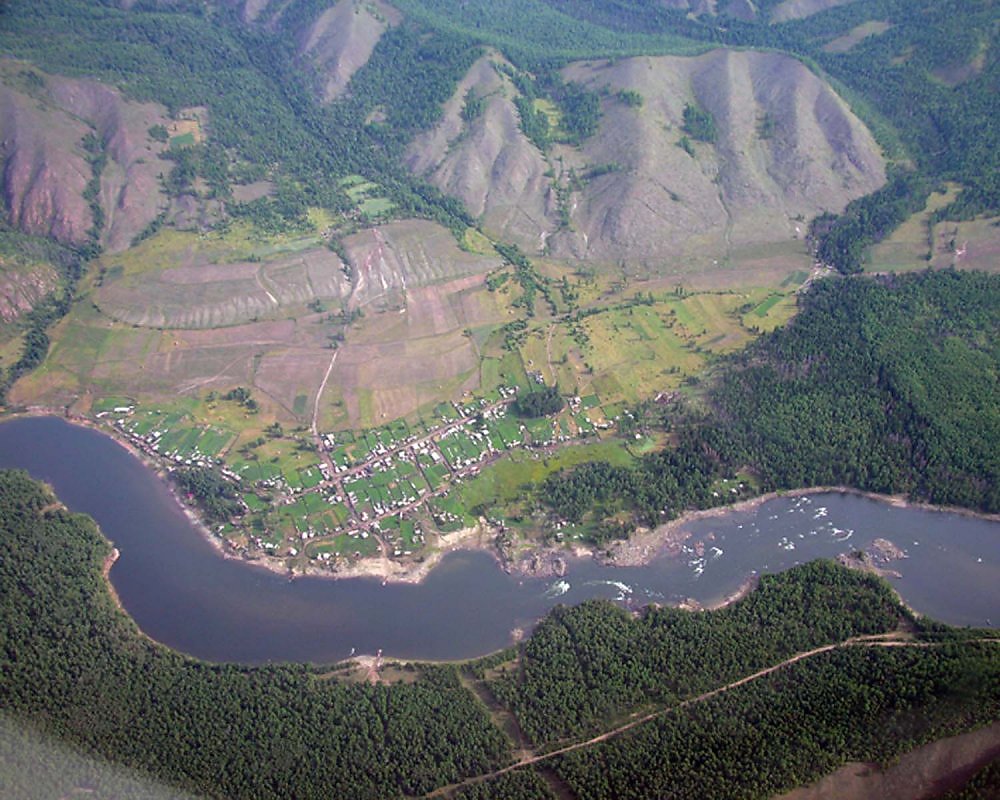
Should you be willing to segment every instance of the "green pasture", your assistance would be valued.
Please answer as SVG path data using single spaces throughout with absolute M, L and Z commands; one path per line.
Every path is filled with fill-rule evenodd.
M 808 279 L 809 275 L 805 270 L 799 270 L 789 274 L 779 285 L 779 287 L 784 289 L 791 288 L 796 288 L 800 286 Z
M 378 544 L 374 537 L 370 536 L 363 538 L 359 535 L 353 536 L 342 533 L 329 538 L 310 541 L 306 548 L 307 556 L 314 558 L 326 553 L 343 557 L 350 557 L 357 554 L 362 557 L 376 554 L 378 550 Z
M 465 514 L 475 509 L 493 504 L 502 505 L 516 502 L 523 497 L 526 488 L 539 483 L 553 473 L 590 461 L 602 461 L 621 466 L 628 466 L 635 461 L 621 440 L 611 439 L 606 441 L 561 448 L 551 455 L 544 457 L 532 451 L 514 450 L 496 462 L 484 467 L 478 475 L 465 481 L 450 494 L 450 511 Z
M 934 212 L 950 204 L 958 195 L 960 187 L 954 183 L 946 185 L 944 192 L 932 192 L 928 198 L 924 208 L 911 216 L 892 232 L 890 236 L 872 248 L 869 269 L 873 271 L 903 271 L 926 268 L 932 254 L 933 238 L 930 226 Z
M 196 139 L 193 131 L 170 137 L 169 144 L 171 149 L 177 149 L 185 147 L 193 147 L 196 143 Z
M 384 197 L 367 198 L 360 203 L 359 208 L 362 213 L 370 218 L 386 215 L 396 207 L 392 201 Z
M 134 406 L 136 405 L 135 401 L 131 398 L 123 396 L 107 396 L 101 397 L 94 400 L 91 406 L 92 413 L 104 413 L 111 412 L 116 408 Z
M 794 294 L 787 293 L 783 294 L 773 293 L 741 317 L 743 325 L 750 330 L 755 330 L 763 332 L 772 330 L 786 323 L 794 314 L 797 308 L 796 298 Z

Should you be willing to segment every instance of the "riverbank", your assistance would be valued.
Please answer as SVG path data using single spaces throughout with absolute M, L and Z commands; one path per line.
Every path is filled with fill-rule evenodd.
M 426 552 L 404 559 L 392 558 L 385 555 L 325 563 L 304 563 L 301 558 L 294 559 L 242 552 L 212 530 L 193 506 L 178 492 L 162 462 L 134 445 L 116 429 L 86 418 L 47 408 L 33 408 L 7 418 L 31 416 L 57 416 L 72 424 L 102 433 L 139 460 L 164 483 L 190 523 L 219 555 L 292 578 L 305 575 L 326 578 L 371 578 L 386 583 L 415 584 L 422 582 L 447 554 L 460 550 L 485 552 L 494 558 L 506 573 L 526 577 L 563 577 L 571 572 L 574 561 L 591 558 L 602 566 L 621 567 L 643 566 L 660 557 L 680 557 L 692 533 L 689 527 L 695 521 L 750 511 L 778 497 L 799 497 L 832 492 L 863 497 L 895 507 L 948 513 L 999 522 L 1000 515 L 979 513 L 968 509 L 936 506 L 908 500 L 904 497 L 881 495 L 844 486 L 803 487 L 799 489 L 766 493 L 728 505 L 690 511 L 653 529 L 639 530 L 627 540 L 613 542 L 601 548 L 577 544 L 560 544 L 501 548 L 499 544 L 501 531 L 480 520 L 477 524 L 452 533 L 434 535 Z
M 102 567 L 102 575 L 112 600 L 118 609 L 124 611 L 124 607 L 110 578 L 110 570 L 120 557 L 120 552 L 117 548 L 112 547 L 111 551 L 104 561 Z

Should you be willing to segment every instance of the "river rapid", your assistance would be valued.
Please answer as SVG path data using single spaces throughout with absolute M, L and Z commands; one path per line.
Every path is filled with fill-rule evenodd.
M 659 557 L 641 567 L 604 567 L 589 559 L 570 559 L 564 578 L 527 578 L 505 574 L 489 554 L 464 550 L 446 555 L 420 584 L 385 584 L 372 578 L 286 577 L 221 554 L 189 520 L 169 490 L 153 471 L 105 434 L 52 417 L 28 417 L 0 423 L 0 467 L 19 467 L 50 484 L 69 509 L 90 514 L 121 553 L 109 575 L 123 606 L 148 636 L 178 650 L 206 660 L 257 663 L 280 661 L 329 662 L 378 651 L 402 659 L 441 660 L 473 658 L 510 644 L 517 630 L 527 630 L 554 605 L 604 596 L 631 607 L 692 600 L 705 605 L 717 603 L 760 572 L 776 572 L 809 560 L 867 548 L 877 538 L 890 539 L 906 556 L 888 565 L 902 576 L 890 580 L 914 610 L 957 625 L 1000 626 L 1000 522 L 956 513 L 893 505 L 857 495 L 830 492 L 772 499 L 754 508 L 686 522 L 689 536 L 679 557 Z

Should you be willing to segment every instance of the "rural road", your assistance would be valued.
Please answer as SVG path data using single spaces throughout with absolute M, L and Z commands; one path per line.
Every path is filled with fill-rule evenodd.
M 512 764 L 489 773 L 469 778 L 464 781 L 437 789 L 425 797 L 440 797 L 445 796 L 462 787 L 486 781 L 512 771 L 552 759 L 562 755 L 607 741 L 651 720 L 674 713 L 684 708 L 701 703 L 723 693 L 757 680 L 800 661 L 843 647 L 932 647 L 937 643 L 912 641 L 904 638 L 905 634 L 894 633 L 854 637 L 838 643 L 829 644 L 798 653 L 772 666 L 672 706 L 654 711 L 625 724 L 586 740 L 543 753 L 524 757 Z M 967 641 L 1000 643 L 1000 639 L 967 640 Z

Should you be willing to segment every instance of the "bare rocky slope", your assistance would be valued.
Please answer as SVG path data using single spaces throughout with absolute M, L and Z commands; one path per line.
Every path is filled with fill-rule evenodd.
M 661 269 L 664 259 L 718 260 L 804 235 L 808 219 L 823 211 L 840 211 L 852 199 L 870 193 L 884 182 L 884 162 L 871 135 L 833 90 L 796 59 L 774 53 L 716 50 L 697 57 L 650 57 L 571 64 L 564 76 L 602 94 L 602 118 L 597 132 L 580 147 L 556 146 L 546 157 L 527 141 L 518 127 L 511 86 L 485 62 L 477 63 L 447 107 L 439 126 L 413 143 L 409 158 L 410 167 L 465 202 L 489 232 L 518 242 L 531 252 L 548 252 L 557 257 Z M 712 114 L 719 135 L 712 144 L 687 138 L 688 149 L 682 147 L 684 109 L 689 103 Z M 484 114 L 469 124 L 460 117 L 464 94 L 471 85 L 490 99 Z M 560 226 L 554 184 L 563 187 L 567 225 Z M 623 89 L 640 94 L 642 106 L 627 105 L 618 94 Z
M 500 56 L 493 54 L 477 61 L 444 108 L 441 122 L 413 143 L 407 157 L 408 166 L 416 173 L 429 179 L 447 193 L 461 199 L 471 214 L 481 219 L 488 230 L 536 250 L 557 222 L 556 199 L 551 180 L 545 176 L 549 166 L 542 154 L 520 131 L 518 113 L 513 102 L 516 90 L 508 77 L 499 73 L 495 66 L 504 63 Z M 462 110 L 469 90 L 485 100 L 483 114 L 470 122 L 463 119 Z
M 153 125 L 170 124 L 163 106 L 126 101 L 117 91 L 98 82 L 46 75 L 23 63 L 5 60 L 0 61 L 0 156 L 4 211 L 9 224 L 26 233 L 50 237 L 64 244 L 78 246 L 85 243 L 95 220 L 84 192 L 94 172 L 82 142 L 88 133 L 94 133 L 107 156 L 97 199 L 105 213 L 100 242 L 111 251 L 123 250 L 156 216 L 167 201 L 161 194 L 159 177 L 170 165 L 158 157 L 164 146 L 150 139 L 149 130 Z
M 661 0 L 662 5 L 668 9 L 685 11 L 697 16 L 704 15 L 727 15 L 745 21 L 751 21 L 757 18 L 757 8 L 752 0 Z
M 321 97 L 328 102 L 338 97 L 344 92 L 353 74 L 366 63 L 382 35 L 390 26 L 399 22 L 400 14 L 381 0 L 340 0 L 324 12 L 299 34 L 299 54 L 309 62 L 321 81 Z
M 244 22 L 254 22 L 273 0 L 210 0 L 210 2 L 237 10 Z M 155 5 L 156 7 L 167 8 L 176 5 L 183 0 L 151 0 L 147 0 L 143 6 Z M 122 8 L 128 10 L 135 6 L 140 0 L 117 0 L 117 5 Z M 290 0 L 283 0 L 286 5 Z
M 661 0 L 661 4 L 667 9 L 685 11 L 695 16 L 710 15 L 729 16 L 747 22 L 755 21 L 763 14 L 772 24 L 804 18 L 836 6 L 848 3 L 855 0 L 782 0 L 776 4 L 772 4 L 769 14 L 767 8 L 761 11 L 759 2 L 752 0 Z
M 771 11 L 770 21 L 776 23 L 805 18 L 830 8 L 856 1 L 854 0 L 784 0 Z
M 24 266 L 13 263 L 8 263 L 8 259 L 0 254 L 0 344 L 13 329 L 12 323 L 29 311 L 47 295 L 56 289 L 59 281 L 58 272 L 50 265 L 42 263 Z

